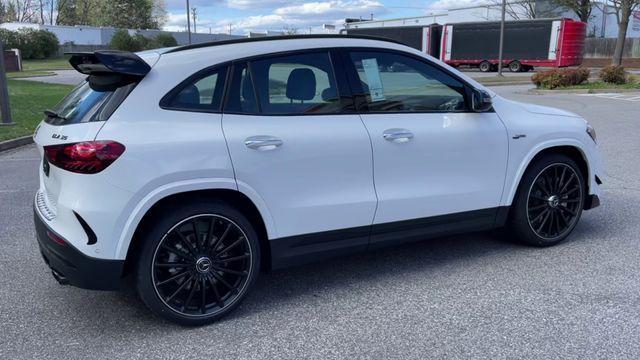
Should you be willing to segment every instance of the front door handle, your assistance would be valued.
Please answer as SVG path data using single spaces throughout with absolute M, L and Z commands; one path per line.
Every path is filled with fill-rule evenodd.
M 410 130 L 398 128 L 394 128 L 392 129 L 388 129 L 383 132 L 383 138 L 388 141 L 397 142 L 407 142 L 411 140 L 414 136 L 414 135 Z
M 267 136 L 262 135 L 258 136 L 253 136 L 245 139 L 245 144 L 248 148 L 256 150 L 273 150 L 282 145 L 284 143 L 281 139 L 271 136 Z

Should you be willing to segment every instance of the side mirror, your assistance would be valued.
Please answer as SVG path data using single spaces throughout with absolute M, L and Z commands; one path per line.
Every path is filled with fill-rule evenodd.
M 490 94 L 484 90 L 480 90 L 474 89 L 472 93 L 472 110 L 475 112 L 486 112 L 491 110 L 493 105 L 492 104 L 492 98 Z

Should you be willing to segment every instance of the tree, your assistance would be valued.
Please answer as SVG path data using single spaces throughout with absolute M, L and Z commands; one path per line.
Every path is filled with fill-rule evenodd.
M 505 13 L 511 18 L 516 20 L 533 19 L 537 18 L 536 6 L 537 0 L 525 0 L 521 1 L 507 1 L 505 8 Z M 491 0 L 489 4 L 492 8 L 496 8 L 501 9 L 502 5 L 502 0 Z
M 284 25 L 282 31 L 283 35 L 295 35 L 299 33 L 298 28 L 292 27 L 288 25 Z
M 584 22 L 588 22 L 591 15 L 593 4 L 593 0 L 552 0 L 557 5 L 568 9 L 575 13 L 579 20 Z
M 640 4 L 640 0 L 610 0 L 613 4 L 618 25 L 618 33 L 612 61 L 612 65 L 622 65 L 622 58 L 624 50 L 624 45 L 630 18 L 633 12 Z
M 101 1 L 96 5 L 97 11 L 92 25 L 101 26 L 107 26 L 119 28 L 142 29 L 157 29 L 159 25 L 154 17 L 154 0 L 111 0 L 109 1 Z
M 4 19 L 8 21 L 21 22 L 33 22 L 36 17 L 37 5 L 34 0 L 6 0 L 6 19 Z

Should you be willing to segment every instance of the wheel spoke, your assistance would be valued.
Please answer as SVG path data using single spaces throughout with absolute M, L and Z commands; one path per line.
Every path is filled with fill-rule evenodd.
M 560 209 L 572 215 L 572 216 L 576 216 L 577 214 L 577 213 L 563 205 L 560 205 L 559 208 Z
M 180 241 L 183 245 L 185 245 L 191 256 L 195 258 L 197 255 L 197 250 L 191 242 L 181 233 L 179 229 L 175 229 L 174 232 L 177 234 Z
M 543 183 L 542 179 L 538 179 L 535 183 L 535 186 L 539 189 L 544 193 L 544 195 L 548 197 L 550 195 L 550 191 L 541 183 Z
M 202 314 L 205 314 L 206 312 L 206 280 L 203 278 L 202 278 L 200 283 L 201 291 L 201 304 L 200 309 Z
M 188 296 L 182 306 L 182 311 L 184 311 L 188 306 L 188 305 L 191 301 L 195 292 L 196 287 L 197 283 L 197 279 L 196 281 L 195 279 L 191 281 L 191 288 Z
M 167 302 L 167 303 L 171 301 L 180 291 L 182 291 L 187 284 L 190 283 L 193 278 L 193 275 L 191 275 L 188 279 L 181 284 L 174 292 L 174 293 L 164 300 Z
M 170 246 L 166 244 L 162 244 L 162 248 L 174 254 L 190 261 L 194 261 L 194 259 L 190 253 L 186 253 L 180 249 L 173 247 Z
M 551 210 L 547 209 L 546 209 L 539 214 L 533 219 L 530 221 L 532 224 L 536 222 L 540 219 Z
M 235 275 L 242 276 L 246 276 L 248 273 L 245 271 L 239 271 L 226 268 L 219 267 L 217 266 L 213 266 L 213 269 L 219 271 L 229 273 Z
M 197 225 L 196 219 L 192 219 L 191 222 L 193 233 L 193 237 L 195 245 L 195 248 L 197 252 L 202 252 L 202 248 L 201 247 L 199 238 L 198 234 Z
M 225 286 L 233 292 L 236 292 L 237 290 L 225 280 L 224 279 L 224 278 L 215 272 L 211 272 L 211 273 L 214 278 Z
M 230 230 L 232 225 L 230 222 L 225 229 L 223 233 L 220 237 L 215 239 L 209 247 L 209 250 L 215 252 L 219 244 L 223 242 Z
M 223 302 L 217 289 L 216 283 L 214 282 L 213 277 L 208 277 L 209 281 L 217 304 L 220 308 L 223 308 L 224 306 L 224 302 Z
M 563 187 L 557 192 L 562 194 L 566 189 L 567 187 L 572 181 L 575 177 L 575 174 L 576 173 L 572 172 L 567 181 L 563 186 Z
M 158 267 L 175 268 L 182 268 L 192 266 L 192 264 L 184 263 L 154 263 L 154 267 Z
M 245 259 L 250 257 L 250 254 L 246 253 L 245 254 L 233 257 L 217 259 L 217 262 L 229 262 L 241 260 Z
M 532 207 L 529 208 L 529 211 L 533 211 L 541 209 L 548 207 L 548 204 L 544 203 L 545 204 L 542 204 Z
M 158 286 L 165 285 L 163 284 L 169 283 L 178 279 L 189 273 L 189 271 L 184 271 L 180 273 L 162 281 L 156 283 L 155 285 Z
M 225 253 L 239 245 L 239 244 L 243 242 L 244 238 L 244 237 L 241 236 L 240 238 L 230 245 L 225 248 L 224 248 L 218 252 L 218 254 L 222 254 Z
M 546 214 L 540 224 L 536 231 L 537 233 L 541 233 L 540 232 L 547 222 L 550 216 L 551 211 L 549 209 L 546 213 Z

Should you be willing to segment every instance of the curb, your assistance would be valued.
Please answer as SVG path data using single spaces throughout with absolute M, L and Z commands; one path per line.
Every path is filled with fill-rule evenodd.
M 640 89 L 578 89 L 556 90 L 542 90 L 533 88 L 535 89 L 530 89 L 527 91 L 531 94 L 536 94 L 540 95 L 549 94 L 587 94 L 610 93 L 619 93 L 640 92 Z
M 33 138 L 30 134 L 29 136 L 26 136 L 15 139 L 0 142 L 0 152 L 1 152 L 19 147 L 33 143 Z

